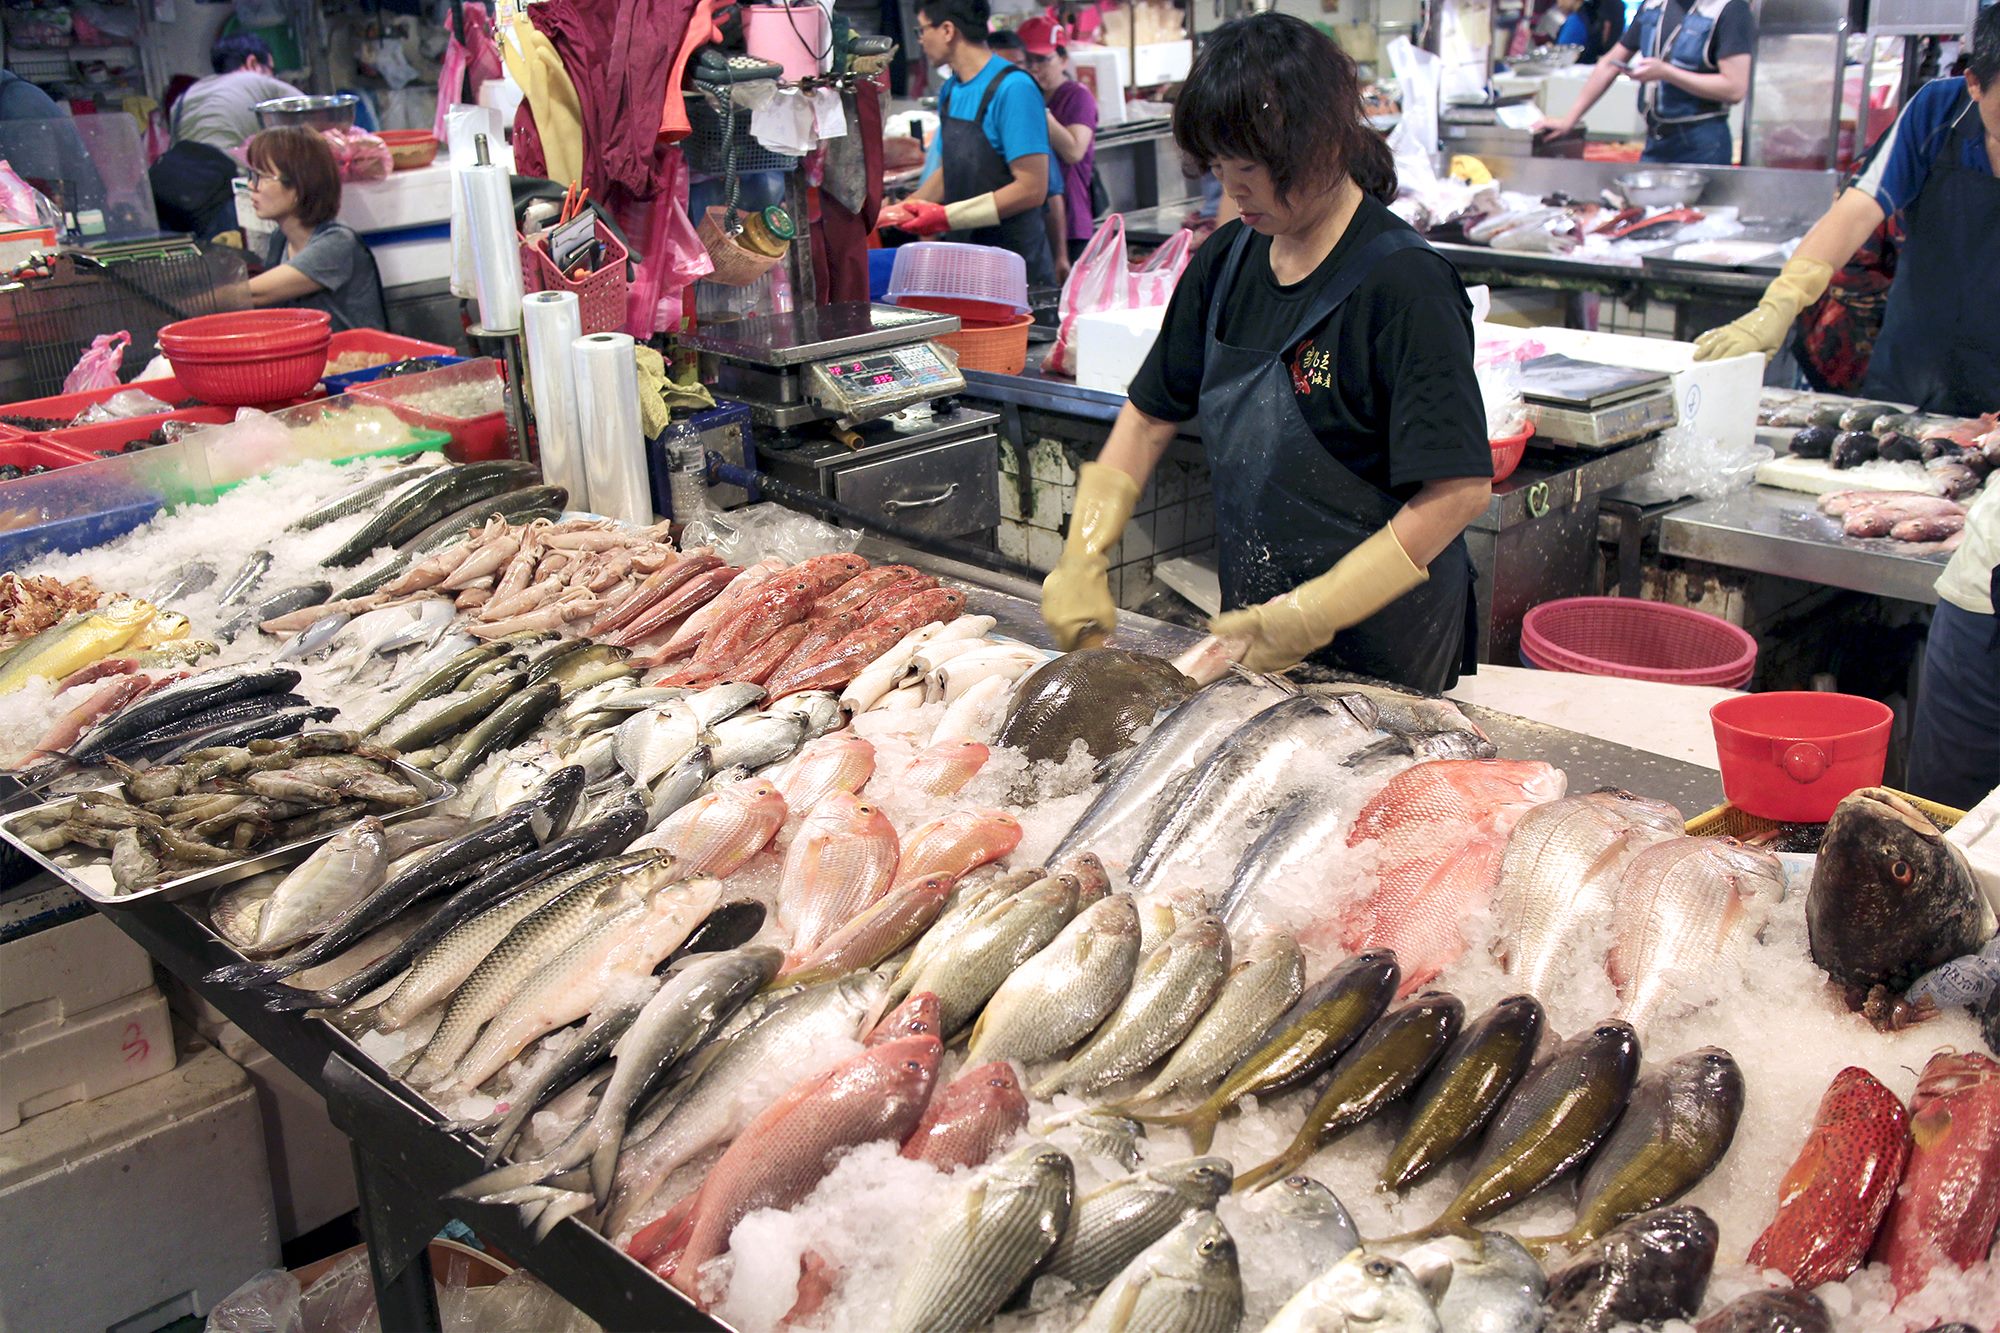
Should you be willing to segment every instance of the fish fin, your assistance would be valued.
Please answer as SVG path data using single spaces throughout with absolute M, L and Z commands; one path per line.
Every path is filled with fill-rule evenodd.
M 286 986 L 272 986 L 263 995 L 263 1005 L 266 1010 L 276 1013 L 334 1009 L 340 1005 L 346 997 L 336 990 L 312 991 Z
M 1236 1177 L 1232 1189 L 1233 1193 L 1250 1193 L 1296 1172 L 1311 1154 L 1311 1147 L 1296 1142 L 1277 1157 Z M 1196 1151 L 1206 1152 L 1205 1148 Z
M 1411 757 L 1414 751 L 1409 741 L 1402 736 L 1390 735 L 1368 745 L 1342 761 L 1342 767 L 1356 771 L 1380 759 L 1395 757 Z
M 698 1189 L 671 1207 L 659 1218 L 639 1230 L 625 1246 L 627 1254 L 657 1273 L 669 1275 L 692 1234 L 694 1217 L 702 1191 Z
M 537 1242 L 545 1240 L 555 1227 L 564 1220 L 592 1208 L 595 1201 L 592 1195 L 577 1191 L 565 1191 L 544 1205 L 535 1224 L 535 1238 Z
M 602 1213 L 607 1206 L 622 1142 L 621 1137 L 606 1133 L 599 1133 L 588 1163 L 588 1173 L 590 1193 L 589 1203 L 595 1213 Z

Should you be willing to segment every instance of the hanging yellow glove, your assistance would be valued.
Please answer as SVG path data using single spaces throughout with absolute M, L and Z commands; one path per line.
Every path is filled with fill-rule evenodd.
M 1121 470 L 1092 461 L 1080 468 L 1075 504 L 1063 553 L 1055 569 L 1044 579 L 1041 614 L 1061 650 L 1099 646 L 1115 628 L 1117 607 L 1109 589 L 1107 553 L 1117 544 L 1139 498 L 1140 485 Z
M 1240 660 L 1245 668 L 1258 672 L 1282 672 L 1329 643 L 1342 631 L 1363 621 L 1427 580 L 1429 574 L 1410 560 L 1391 528 L 1385 526 L 1339 560 L 1331 570 L 1263 603 L 1211 618 L 1210 632 L 1225 640 L 1249 640 L 1249 648 Z
M 1834 273 L 1832 266 L 1820 260 L 1795 258 L 1787 262 L 1776 279 L 1771 282 L 1756 309 L 1726 325 L 1702 333 L 1695 339 L 1695 361 L 1709 361 L 1755 352 L 1771 357 L 1783 344 L 1786 335 L 1802 310 L 1825 294 Z

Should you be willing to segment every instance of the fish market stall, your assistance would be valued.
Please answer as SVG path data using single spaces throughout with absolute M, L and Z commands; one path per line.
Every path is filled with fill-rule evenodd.
M 1718 500 L 1700 501 L 1668 512 L 1659 523 L 1659 553 L 1753 573 L 1800 580 L 1901 601 L 1933 605 L 1938 601 L 1933 586 L 1950 555 L 1886 538 L 1855 538 L 1844 535 L 1838 521 L 1822 512 L 1814 496 L 1755 484 Z
M 1452 1301 L 1581 1329 L 1606 1302 L 1656 1324 L 1760 1299 L 1771 1268 L 1799 1282 L 1837 1333 L 2000 1315 L 1986 1251 L 1994 1224 L 1948 1183 L 1993 1168 L 1987 1139 L 1882 1136 L 1907 1110 L 1989 1124 L 2000 1068 L 1976 1051 L 1988 920 L 1925 811 L 1864 792 L 1815 829 L 1816 862 L 1718 838 L 1713 771 L 1362 682 L 1295 683 L 1231 673 L 1213 640 L 1128 615 L 1112 649 L 1046 651 L 1033 586 L 762 507 L 697 515 L 690 533 L 579 516 L 524 463 L 298 463 L 98 547 L 29 564 L 0 606 L 16 652 L 0 664 L 0 737 L 35 790 L 0 833 L 96 895 L 110 918 L 313 1087 L 352 1142 L 384 1327 L 435 1327 L 424 1244 L 448 1216 L 463 1219 L 607 1328 L 1113 1328 L 1129 1306 L 1177 1327 L 1289 1329 L 1372 1303 L 1430 1329 Z M 252 876 L 251 861 L 320 823 L 307 859 Z M 1931 912 L 1870 929 L 1902 878 Z M 1867 1142 L 1847 1138 L 1854 1102 L 1877 1110 Z

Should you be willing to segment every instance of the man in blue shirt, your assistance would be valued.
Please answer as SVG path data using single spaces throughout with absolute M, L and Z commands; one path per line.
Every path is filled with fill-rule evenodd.
M 1864 385 L 1867 396 L 1916 405 L 1924 411 L 1970 417 L 1995 408 L 2000 392 L 2000 211 L 2000 23 L 2000 7 L 1989 6 L 1978 16 L 1965 78 L 1935 80 L 1913 97 L 1863 173 L 1805 236 L 1754 311 L 1697 339 L 1698 360 L 1758 351 L 1771 355 L 1782 345 L 1799 312 L 1823 295 L 1833 276 L 1892 213 L 1903 221 L 1905 239 Z
M 1030 284 L 1052 284 L 1055 274 L 1043 207 L 1051 189 L 1045 106 L 1040 88 L 1026 71 L 993 54 L 988 46 L 988 0 L 923 0 L 918 9 L 919 44 L 928 63 L 948 65 L 950 73 L 939 93 L 940 128 L 930 147 L 925 176 L 909 201 L 885 211 L 883 222 L 922 235 L 945 234 L 948 239 L 1007 248 L 1023 255 Z

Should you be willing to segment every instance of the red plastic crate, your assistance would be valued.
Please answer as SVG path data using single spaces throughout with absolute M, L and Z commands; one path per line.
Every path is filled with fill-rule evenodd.
M 1756 638 L 1721 618 L 1687 608 L 1636 599 L 1608 597 L 1580 597 L 1547 602 L 1530 609 L 1524 617 L 1521 650 L 1524 661 L 1542 669 L 1670 683 L 1741 688 L 1753 677 L 1757 652 Z
M 327 362 L 330 367 L 343 353 L 362 352 L 384 354 L 395 360 L 423 357 L 454 356 L 458 353 L 451 347 L 371 329 L 353 329 L 334 333 L 329 341 Z M 338 391 L 372 378 L 375 367 L 365 370 L 328 373 L 324 379 L 327 384 Z
M 418 374 L 377 380 L 355 386 L 347 396 L 351 401 L 385 405 L 402 420 L 419 428 L 443 432 L 452 438 L 446 454 L 456 462 L 487 461 L 514 457 L 504 405 L 504 384 L 497 363 L 488 357 Z M 490 401 L 499 405 L 494 410 L 469 417 L 450 417 L 421 407 L 408 400 L 440 386 L 469 383 L 491 384 Z
M 12 465 L 25 470 L 36 465 L 54 469 L 94 461 L 90 455 L 68 446 L 50 443 L 44 440 L 30 438 L 0 440 L 0 465 Z
M 167 421 L 194 422 L 209 425 L 227 424 L 235 419 L 236 410 L 222 407 L 196 407 L 170 413 L 111 421 L 47 432 L 41 437 L 50 442 L 71 448 L 93 457 L 100 451 L 120 452 L 125 444 L 147 437 Z
M 126 390 L 140 390 L 175 407 L 192 397 L 178 379 L 168 376 L 136 381 L 107 389 L 89 390 L 20 401 L 0 406 L 0 417 L 32 417 L 69 421 L 90 407 Z

